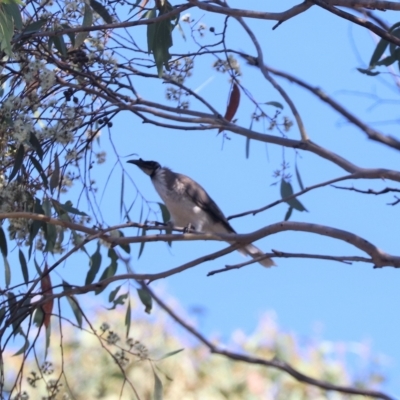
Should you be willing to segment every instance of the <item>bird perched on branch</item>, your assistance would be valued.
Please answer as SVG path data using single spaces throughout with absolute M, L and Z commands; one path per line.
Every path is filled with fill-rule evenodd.
M 152 182 L 156 190 L 164 202 L 171 216 L 171 222 L 174 227 L 190 227 L 199 232 L 223 234 L 230 233 L 236 233 L 226 218 L 221 210 L 204 189 L 204 188 L 192 179 L 187 176 L 172 171 L 168 168 L 162 167 L 157 161 L 129 160 L 128 162 L 136 165 L 146 174 L 150 176 Z M 237 250 L 246 255 L 249 255 L 254 258 L 264 254 L 261 250 L 252 244 L 248 244 Z M 265 267 L 269 267 L 276 264 L 270 258 L 264 258 L 258 262 Z

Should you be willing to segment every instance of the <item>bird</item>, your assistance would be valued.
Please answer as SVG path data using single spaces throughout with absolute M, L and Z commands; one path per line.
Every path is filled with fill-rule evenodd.
M 157 161 L 145 161 L 141 159 L 129 160 L 127 162 L 135 165 L 150 177 L 155 188 L 170 213 L 170 224 L 175 227 L 188 228 L 194 229 L 197 232 L 222 234 L 231 233 L 236 233 L 221 210 L 215 202 L 201 185 L 189 177 L 180 173 L 176 173 L 166 167 L 162 167 Z M 248 244 L 237 250 L 243 254 L 248 255 L 254 258 L 264 255 L 264 252 L 252 244 Z M 265 267 L 270 267 L 276 264 L 269 258 L 264 258 L 258 262 Z

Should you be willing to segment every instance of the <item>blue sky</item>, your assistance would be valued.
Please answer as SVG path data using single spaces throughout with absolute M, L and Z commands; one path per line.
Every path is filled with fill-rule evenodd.
M 226 340 L 236 328 L 251 333 L 263 313 L 274 310 L 282 329 L 295 332 L 301 337 L 319 335 L 328 341 L 351 342 L 370 341 L 374 352 L 388 356 L 387 373 L 389 381 L 383 385 L 391 394 L 400 397 L 400 376 L 399 271 L 392 268 L 376 269 L 361 263 L 348 265 L 327 261 L 299 259 L 277 259 L 278 268 L 265 269 L 257 265 L 208 277 L 208 271 L 245 260 L 238 252 L 154 284 L 155 289 L 166 290 L 189 310 L 197 306 L 205 310 L 199 321 L 200 330 L 209 335 L 217 333 Z M 266 64 L 290 73 L 323 90 L 365 121 L 388 134 L 397 135 L 399 125 L 379 123 L 398 118 L 397 104 L 377 102 L 364 94 L 375 94 L 380 99 L 399 99 L 390 77 L 383 78 L 391 85 L 384 84 L 382 78 L 373 78 L 360 74 L 355 68 L 367 66 L 377 39 L 368 31 L 330 14 L 316 6 L 304 13 L 286 22 L 273 31 L 274 21 L 247 20 L 262 44 Z M 143 124 L 134 116 L 126 112 L 117 117 L 111 130 L 112 139 L 121 159 L 134 153 L 144 159 L 155 160 L 198 181 L 210 194 L 227 216 L 260 207 L 280 198 L 279 187 L 272 171 L 280 168 L 284 155 L 294 175 L 295 151 L 252 141 L 249 159 L 245 155 L 245 138 L 228 133 L 228 141 L 214 131 L 189 131 L 167 130 L 148 124 Z M 310 212 L 293 212 L 291 220 L 322 224 L 351 231 L 367 239 L 388 253 L 399 254 L 400 225 L 398 221 L 399 208 L 386 205 L 393 199 L 391 195 L 375 197 L 326 187 L 303 195 L 300 200 Z M 372 142 L 360 131 L 304 90 L 283 80 L 279 80 L 298 107 L 311 140 L 336 152 L 360 166 L 398 169 L 398 152 Z M 163 243 L 147 244 L 140 260 L 136 260 L 137 248 L 133 248 L 132 266 L 136 272 L 160 272 L 221 248 L 221 242 L 176 242 L 171 249 Z M 364 255 L 349 245 L 332 239 L 304 233 L 286 232 L 262 239 L 256 244 L 263 250 L 275 249 L 290 252 L 344 255 Z M 228 76 L 214 71 L 211 58 L 195 61 L 194 76 L 186 83 L 224 114 L 230 86 Z M 305 187 L 346 174 L 340 168 L 314 155 L 299 152 L 297 162 Z M 278 101 L 285 105 L 282 115 L 293 118 L 287 105 L 256 68 L 248 66 L 239 58 L 243 71 L 241 81 L 259 102 Z M 117 167 L 108 183 L 100 205 L 109 225 L 120 222 L 119 207 L 121 172 Z M 283 219 L 288 206 L 281 204 L 261 214 L 233 220 L 232 224 L 239 233 L 249 232 Z M 148 177 L 132 164 L 125 167 L 136 186 L 126 184 L 125 196 L 128 203 L 134 199 L 138 191 L 149 202 L 160 201 Z M 236 22 L 229 20 L 228 41 L 230 47 L 254 55 L 254 47 Z M 108 132 L 104 132 L 100 142 L 108 152 L 108 162 L 97 170 L 97 185 L 101 193 L 115 158 L 108 141 Z M 135 77 L 134 84 L 141 95 L 155 101 L 165 97 L 165 85 L 154 85 Z M 283 11 L 297 2 L 282 0 L 269 6 L 254 0 L 245 3 L 249 9 L 268 11 Z M 249 127 L 253 107 L 243 95 L 236 118 L 241 126 Z M 219 32 L 224 18 L 191 11 L 194 18 L 202 17 L 201 22 Z M 176 30 L 172 52 L 193 50 L 192 40 L 185 42 Z M 357 187 L 381 189 L 395 182 L 354 182 Z M 76 271 L 67 265 L 62 273 L 74 283 Z M 141 203 L 138 199 L 132 211 L 132 218 L 139 217 Z M 298 130 L 295 124 L 287 135 L 291 138 L 300 139 Z M 135 29 L 135 38 L 145 37 L 145 28 L 139 27 Z M 387 12 L 381 16 L 397 23 L 395 12 Z M 259 122 L 252 128 L 261 133 L 269 133 Z M 231 7 L 242 7 L 244 2 L 230 1 Z M 207 32 L 201 43 L 211 40 L 213 33 Z M 182 24 L 185 34 L 190 38 L 189 26 Z M 296 179 L 291 182 L 298 189 Z
M 237 253 L 233 253 L 225 258 L 202 265 L 154 285 L 167 290 L 188 308 L 199 307 L 204 309 L 199 326 L 207 334 L 218 333 L 226 339 L 237 328 L 251 333 L 262 314 L 273 309 L 283 329 L 295 332 L 301 337 L 315 335 L 316 329 L 325 340 L 344 342 L 370 341 L 374 352 L 388 356 L 386 389 L 400 397 L 399 299 L 399 271 L 389 268 L 373 270 L 371 265 L 361 264 L 346 265 L 333 262 L 301 259 L 277 259 L 278 267 L 266 270 L 257 265 L 209 277 L 208 271 L 245 260 Z M 378 79 L 360 74 L 355 68 L 367 65 L 377 40 L 366 30 L 315 7 L 271 31 L 274 21 L 247 20 L 262 44 L 266 64 L 290 73 L 323 90 L 365 121 L 374 122 L 397 119 L 397 105 L 376 104 L 373 99 L 362 94 L 372 93 L 383 99 L 397 99 L 398 92 Z M 280 198 L 279 185 L 270 186 L 277 181 L 272 172 L 280 167 L 283 152 L 281 147 L 252 142 L 249 160 L 245 156 L 245 138 L 228 133 L 230 140 L 224 140 L 213 131 L 190 132 L 164 129 L 140 122 L 133 116 L 126 113 L 117 120 L 112 129 L 113 140 L 121 156 L 135 153 L 144 159 L 155 160 L 196 180 L 203 185 L 227 216 L 260 207 Z M 326 187 L 306 194 L 300 199 L 310 212 L 306 213 L 293 212 L 292 220 L 324 224 L 359 234 L 387 252 L 399 254 L 399 239 L 398 208 L 385 205 L 393 198 L 367 196 Z M 365 135 L 304 90 L 279 79 L 296 104 L 303 118 L 311 140 L 336 152 L 362 167 L 397 168 L 398 153 L 366 139 Z M 141 259 L 132 263 L 136 272 L 160 272 L 221 248 L 221 243 L 194 242 L 190 243 L 174 243 L 172 250 L 162 243 L 147 245 Z M 344 243 L 310 234 L 285 232 L 262 240 L 256 244 L 264 250 L 276 249 L 285 251 L 343 255 L 362 255 L 357 250 Z M 223 114 L 229 90 L 229 78 L 211 68 L 212 58 L 194 62 L 199 70 L 187 83 L 192 89 L 201 88 L 199 92 Z M 305 186 L 311 185 L 345 174 L 340 168 L 313 155 L 300 152 L 297 161 Z M 262 77 L 258 70 L 239 60 L 243 70 L 241 81 L 259 102 L 284 101 Z M 283 219 L 288 206 L 282 204 L 255 217 L 249 216 L 231 222 L 238 232 L 248 232 Z M 228 41 L 230 47 L 255 55 L 254 47 L 236 22 L 229 20 Z M 127 170 L 142 195 L 149 201 L 160 201 L 147 176 L 134 166 L 128 165 Z M 120 175 L 115 171 L 102 202 L 102 208 L 118 210 Z M 165 88 L 138 81 L 134 83 L 142 95 L 154 99 L 163 97 Z M 253 107 L 243 95 L 237 116 L 239 124 L 248 128 Z M 194 18 L 202 16 L 201 22 L 220 31 L 223 17 L 191 13 Z M 193 51 L 191 40 L 185 42 L 174 32 L 175 49 Z M 355 182 L 357 187 L 378 189 L 396 184 L 376 181 L 372 183 Z M 261 6 L 269 11 L 282 11 L 296 2 L 281 1 L 278 6 Z M 373 124 L 386 133 L 396 135 L 399 125 Z M 285 149 L 285 159 L 293 169 L 296 156 L 294 150 Z M 299 139 L 298 128 L 294 126 L 288 134 L 290 138 Z M 248 1 L 246 7 L 260 10 L 260 2 Z M 126 198 L 134 198 L 137 191 L 126 189 Z M 252 127 L 259 132 L 265 132 L 260 122 Z M 286 104 L 282 115 L 292 117 Z M 230 7 L 240 7 L 244 3 L 232 1 Z M 208 32 L 201 43 L 211 40 L 212 34 Z M 183 24 L 186 35 L 190 37 L 188 26 Z M 382 17 L 396 17 L 387 12 Z M 135 212 L 140 213 L 139 201 Z M 298 188 L 294 178 L 291 183 Z

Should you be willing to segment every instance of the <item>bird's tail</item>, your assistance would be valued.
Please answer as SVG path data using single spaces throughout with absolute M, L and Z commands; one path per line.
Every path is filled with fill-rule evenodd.
M 263 252 L 257 247 L 251 244 L 250 244 L 238 250 L 238 251 L 245 255 L 249 255 L 253 258 L 259 257 L 264 255 L 264 252 Z M 262 266 L 267 267 L 275 266 L 276 265 L 274 261 L 269 258 L 265 258 L 258 261 Z

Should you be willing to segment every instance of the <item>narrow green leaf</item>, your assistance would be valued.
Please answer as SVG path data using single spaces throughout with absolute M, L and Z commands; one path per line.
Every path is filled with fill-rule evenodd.
M 270 101 L 263 104 L 268 105 L 281 109 L 285 108 L 284 107 L 282 104 L 276 101 Z
M 39 307 L 38 307 L 35 312 L 33 319 L 34 324 L 38 327 L 41 327 L 43 323 L 44 315 L 43 310 Z
M 291 183 L 286 181 L 283 178 L 281 181 L 281 195 L 282 199 L 284 199 L 294 194 L 293 189 Z M 307 211 L 306 209 L 302 204 L 297 198 L 293 198 L 286 201 L 286 203 L 290 206 L 299 211 Z
M 22 30 L 23 25 L 21 16 L 20 11 L 17 4 L 13 2 L 8 2 L 10 3 L 3 3 L 2 6 L 7 14 L 11 16 L 14 22 L 14 24 L 18 30 Z
M 93 13 L 91 9 L 88 4 L 85 4 L 84 16 L 83 19 L 82 26 L 84 27 L 88 27 L 92 26 L 93 20 Z M 76 37 L 74 48 L 77 49 L 82 45 L 89 34 L 89 32 L 79 32 Z
M 53 39 L 54 45 L 58 51 L 62 56 L 62 57 L 66 57 L 67 55 L 67 49 L 62 35 L 58 35 L 60 36 L 53 36 Z
M 128 306 L 126 311 L 125 320 L 126 332 L 126 336 L 128 339 L 130 330 L 131 322 L 131 304 L 129 300 L 128 302 Z
M 11 42 L 14 31 L 14 22 L 12 16 L 8 14 L 4 11 L 2 7 L 0 7 L 0 49 L 2 50 L 11 58 L 12 54 Z
M 250 158 L 249 157 L 250 151 L 250 145 L 251 139 L 247 137 L 246 138 L 246 148 L 245 146 L 246 159 Z
M 371 76 L 375 76 L 380 74 L 380 72 L 376 71 L 372 71 L 369 69 L 357 68 L 358 71 L 364 74 Z
M 153 47 L 155 32 L 155 23 L 147 25 L 147 38 L 148 50 L 148 54 L 151 54 Z M 144 18 L 151 19 L 156 17 L 156 7 L 154 7 L 154 8 L 148 11 L 144 14 Z
M 101 281 L 110 277 L 114 276 L 117 270 L 117 263 L 112 262 L 103 272 L 103 273 L 100 278 L 99 281 Z M 96 290 L 95 293 L 97 295 L 103 291 L 106 287 L 106 286 L 102 287 L 98 287 L 100 288 Z
M 23 34 L 27 34 L 39 32 L 44 25 L 47 21 L 47 19 L 41 19 L 39 20 L 34 22 L 30 24 L 23 30 Z
M 74 33 L 67 33 L 68 36 L 70 40 L 72 48 L 73 47 L 75 46 L 75 37 Z M 65 24 L 61 24 L 61 26 L 65 29 L 69 29 L 73 28 L 69 25 L 64 23 Z M 86 4 L 85 5 L 86 7 Z
M 16 175 L 20 169 L 22 165 L 24 159 L 25 151 L 23 143 L 22 145 L 21 143 L 17 151 L 15 158 L 13 169 L 11 173 L 9 178 L 9 182 L 13 181 L 12 180 Z
M 121 287 L 121 285 L 120 285 L 115 288 L 115 289 L 110 292 L 109 297 L 109 302 L 113 302 L 118 292 Z
M 151 314 L 150 313 L 152 309 L 152 298 L 150 294 L 147 290 L 143 289 L 137 289 L 138 294 L 140 299 L 142 303 L 145 307 L 145 312 L 149 314 Z
M 129 243 L 125 244 L 119 244 L 119 248 L 120 247 L 128 254 L 130 254 L 131 251 Z M 123 232 L 120 230 L 118 230 L 120 237 L 124 237 L 125 236 Z
M 66 296 L 68 302 L 73 312 L 76 319 L 77 323 L 80 328 L 82 328 L 82 324 L 83 320 L 82 313 L 77 299 L 75 296 L 71 295 L 72 296 Z
M 127 293 L 119 295 L 113 302 L 113 306 L 110 308 L 107 309 L 110 310 L 114 310 L 117 306 L 118 305 L 123 305 L 125 304 L 125 300 L 129 297 L 129 293 L 127 291 Z
M 124 203 L 124 173 L 122 173 L 121 180 L 121 184 L 120 201 L 120 215 L 122 215 Z
M 7 257 L 3 255 L 4 264 L 5 272 L 5 282 L 7 289 L 10 285 L 11 281 L 11 271 L 9 263 Z
M 164 223 L 168 223 L 170 220 L 170 214 L 166 206 L 162 203 L 158 203 L 159 206 L 162 214 L 163 221 Z
M 46 361 L 48 353 L 49 346 L 50 348 L 51 331 L 51 324 L 49 324 L 46 328 L 45 335 L 46 333 L 46 338 L 45 351 L 44 358 Z
M 113 20 L 107 9 L 102 4 L 95 0 L 90 0 L 90 5 L 94 11 L 100 15 L 106 23 L 110 24 L 114 21 Z
M 158 359 L 161 360 L 162 360 L 172 356 L 181 352 L 185 349 L 183 348 L 170 352 L 166 353 L 165 355 Z
M 87 216 L 87 214 L 86 213 L 79 210 L 72 206 L 72 202 L 70 201 L 68 201 L 64 204 L 62 204 L 58 203 L 58 204 L 60 208 L 68 213 L 74 214 L 76 215 Z
M 50 189 L 51 193 L 58 187 L 60 180 L 60 166 L 58 156 L 56 153 L 54 160 L 54 169 L 50 179 Z
M 296 161 L 295 167 L 295 171 L 297 180 L 299 185 L 302 191 L 303 189 L 304 191 L 304 187 L 298 168 L 297 163 Z
M 29 282 L 29 274 L 26 260 L 23 252 L 19 248 L 19 259 L 24 280 L 25 284 L 28 284 Z
M 21 354 L 23 354 L 28 350 L 30 345 L 29 341 L 25 336 L 25 341 L 23 345 L 17 352 L 13 354 L 13 356 L 17 356 Z
M 100 251 L 100 245 L 101 244 L 97 243 L 97 248 L 93 255 L 90 257 L 89 266 L 89 270 L 86 277 L 85 283 L 86 285 L 91 284 L 94 280 L 99 270 L 101 265 L 102 257 Z
M 286 213 L 285 214 L 284 221 L 286 221 L 290 219 L 293 209 L 293 207 L 289 206 L 289 207 Z
M 139 260 L 143 252 L 146 242 L 144 241 L 140 243 L 140 246 L 138 256 L 138 258 Z M 146 236 L 146 231 L 143 227 L 142 232 L 142 237 Z
M 3 256 L 3 257 L 7 257 L 8 253 L 7 241 L 6 238 L 3 228 L 0 225 L 0 249 Z
M 29 142 L 35 150 L 38 156 L 41 161 L 43 160 L 43 150 L 41 145 L 39 141 L 33 132 L 31 132 L 30 135 Z
M 35 268 L 39 277 L 42 277 L 42 273 L 43 273 L 39 265 L 36 260 L 36 258 L 34 258 L 34 262 Z
M 153 399 L 156 400 L 162 400 L 163 398 L 163 386 L 161 381 L 156 373 L 154 369 L 153 368 L 154 380 L 155 380 L 154 384 L 154 388 Z
M 43 183 L 47 189 L 48 187 L 48 180 L 46 175 L 39 161 L 32 155 L 30 155 L 29 158 L 33 165 L 39 173 L 43 182 Z
M 381 39 L 378 43 L 371 57 L 371 59 L 369 65 L 371 67 L 375 66 L 384 53 L 389 43 L 387 40 L 383 39 Z

